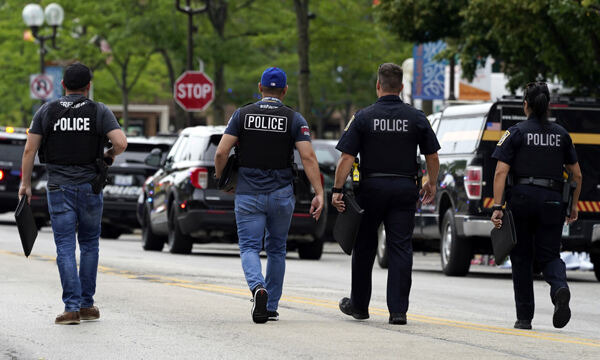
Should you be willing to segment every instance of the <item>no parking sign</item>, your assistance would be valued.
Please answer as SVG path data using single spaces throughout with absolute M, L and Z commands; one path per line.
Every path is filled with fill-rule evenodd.
M 46 100 L 53 96 L 54 89 L 53 78 L 46 74 L 31 74 L 30 77 L 30 95 L 32 99 Z

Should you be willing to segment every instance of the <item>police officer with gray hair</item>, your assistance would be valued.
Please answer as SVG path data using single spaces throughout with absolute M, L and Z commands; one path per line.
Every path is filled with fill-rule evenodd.
M 66 95 L 57 100 L 45 103 L 34 115 L 22 158 L 22 180 L 19 195 L 31 199 L 31 176 L 36 152 L 48 171 L 47 192 L 48 207 L 57 251 L 57 261 L 63 292 L 64 312 L 56 317 L 55 324 L 79 324 L 81 320 L 97 320 L 100 316 L 99 308 L 94 304 L 96 281 L 103 200 L 102 196 L 103 180 L 101 174 L 105 169 L 103 162 L 111 163 L 115 156 L 123 152 L 127 145 L 126 138 L 114 115 L 104 104 L 95 102 L 88 98 L 92 76 L 91 70 L 80 62 L 66 67 L 62 82 Z M 80 251 L 79 273 L 75 256 L 77 235 Z M 112 142 L 112 148 L 104 152 L 105 136 Z
M 494 180 L 494 202 L 492 220 L 496 228 L 502 227 L 503 207 L 503 198 L 507 177 L 511 174 L 513 186 L 507 191 L 506 198 L 514 217 L 517 242 L 510 255 L 512 268 L 517 320 L 514 327 L 520 329 L 532 329 L 531 322 L 534 316 L 533 265 L 534 261 L 540 264 L 544 278 L 550 285 L 550 296 L 554 305 L 553 324 L 555 328 L 562 328 L 567 324 L 571 316 L 569 305 L 570 293 L 566 280 L 565 264 L 560 257 L 562 228 L 565 221 L 569 224 L 578 219 L 577 203 L 581 189 L 582 176 L 573 142 L 568 132 L 560 125 L 550 122 L 548 118 L 550 94 L 547 85 L 541 82 L 527 84 L 524 94 L 523 107 L 527 120 L 509 128 L 498 143 L 492 157 L 498 160 Z M 572 208 L 566 211 L 562 193 L 564 185 L 563 164 L 578 184 L 573 195 Z
M 336 148 L 342 152 L 336 171 L 332 203 L 341 213 L 345 210 L 342 188 L 356 157 L 360 152 L 360 182 L 357 201 L 365 211 L 352 254 L 352 282 L 351 297 L 340 300 L 339 307 L 342 312 L 357 319 L 367 319 L 371 292 L 371 278 L 378 240 L 377 231 L 382 222 L 385 226 L 388 261 L 387 303 L 390 314 L 389 323 L 403 325 L 407 322 L 406 315 L 411 284 L 412 258 L 412 235 L 415 223 L 416 206 L 419 196 L 417 149 L 425 156 L 429 178 L 421 190 L 424 204 L 431 203 L 435 196 L 439 165 L 438 151 L 440 146 L 428 120 L 422 112 L 402 102 L 399 95 L 403 88 L 401 66 L 386 62 L 379 67 L 376 88 L 378 98 L 377 102 L 357 112 L 349 122 Z

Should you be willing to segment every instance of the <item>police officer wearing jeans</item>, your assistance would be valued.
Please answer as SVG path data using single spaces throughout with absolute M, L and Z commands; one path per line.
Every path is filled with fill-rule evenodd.
M 278 303 L 281 296 L 284 276 L 287 237 L 295 204 L 295 198 L 292 184 L 294 177 L 292 169 L 294 145 L 298 150 L 307 176 L 316 193 L 312 201 L 310 213 L 317 221 L 323 208 L 323 192 L 317 160 L 310 142 L 310 132 L 306 121 L 301 115 L 282 103 L 287 91 L 286 74 L 282 69 L 272 67 L 265 70 L 258 85 L 262 100 L 238 109 L 231 118 L 216 151 L 215 160 L 215 177 L 220 178 L 232 147 L 239 141 L 239 167 L 235 201 L 235 211 L 242 265 L 248 285 L 253 294 L 252 320 L 257 323 L 263 323 L 269 320 L 278 320 Z M 263 246 L 263 239 L 267 257 L 266 278 L 262 274 L 259 254 Z
M 18 195 L 31 198 L 31 176 L 36 152 L 48 171 L 47 193 L 48 207 L 57 250 L 57 261 L 63 292 L 64 312 L 56 317 L 55 324 L 77 324 L 82 320 L 94 320 L 100 317 L 99 309 L 94 304 L 98 258 L 98 252 L 103 200 L 101 192 L 93 193 L 91 184 L 98 174 L 96 158 L 113 158 L 126 149 L 126 138 L 113 114 L 104 104 L 95 102 L 87 98 L 93 73 L 84 64 L 76 63 L 66 67 L 62 83 L 66 95 L 57 100 L 46 103 L 35 114 L 29 132 L 22 159 L 22 182 Z M 76 234 L 80 249 L 80 264 L 78 273 L 75 251 L 76 245 Z M 105 135 L 111 140 L 113 147 L 105 152 L 103 147 Z
M 387 287 L 387 303 L 390 314 L 389 324 L 406 324 L 406 315 L 411 284 L 412 256 L 412 235 L 415 223 L 415 212 L 419 193 L 417 183 L 417 146 L 426 159 L 429 178 L 421 191 L 424 204 L 431 203 L 435 197 L 439 163 L 437 152 L 440 148 L 438 141 L 427 119 L 423 113 L 402 102 L 399 95 L 403 88 L 401 66 L 387 62 L 379 67 L 376 88 L 378 99 L 376 103 L 357 112 L 350 121 L 337 146 L 342 154 L 337 166 L 333 191 L 332 204 L 341 212 L 345 210 L 343 200 L 342 187 L 356 157 L 360 152 L 360 169 L 361 177 L 357 201 L 365 211 L 352 255 L 352 282 L 351 297 L 342 299 L 339 304 L 340 311 L 357 319 L 367 319 L 371 292 L 371 279 L 378 241 L 378 227 L 384 222 L 389 265 Z
M 577 183 L 572 206 L 566 221 L 569 225 L 578 218 L 577 204 L 581 187 L 582 176 L 574 146 L 568 133 L 562 126 L 548 121 L 548 112 L 550 95 L 546 83 L 529 83 L 524 92 L 524 112 L 528 119 L 508 129 L 497 145 L 492 157 L 498 160 L 494 181 L 494 211 L 491 219 L 497 228 L 502 226 L 502 200 L 507 176 L 511 173 L 513 186 L 507 193 L 508 205 L 513 213 L 517 239 L 517 243 L 510 255 L 512 268 L 517 320 L 514 327 L 520 329 L 532 329 L 531 322 L 534 315 L 534 298 L 532 272 L 534 260 L 540 265 L 545 279 L 551 286 L 550 296 L 555 308 L 553 318 L 553 326 L 560 329 L 567 324 L 571 315 L 569 305 L 570 293 L 566 280 L 565 263 L 560 259 L 561 236 L 566 213 L 561 194 L 563 187 L 563 164 Z

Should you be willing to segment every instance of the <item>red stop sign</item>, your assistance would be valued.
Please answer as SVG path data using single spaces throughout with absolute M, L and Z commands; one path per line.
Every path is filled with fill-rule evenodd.
M 177 103 L 186 111 L 202 111 L 211 103 L 214 97 L 214 88 L 212 80 L 202 72 L 196 71 L 186 71 L 176 80 L 174 87 L 174 97 Z

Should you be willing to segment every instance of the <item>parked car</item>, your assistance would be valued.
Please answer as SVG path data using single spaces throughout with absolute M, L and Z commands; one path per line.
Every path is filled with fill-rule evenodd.
M 331 190 L 334 184 L 336 167 L 341 154 L 341 152 L 335 148 L 339 140 L 314 139 L 312 142 L 313 147 L 318 160 L 321 173 L 324 179 L 325 201 L 329 206 L 331 203 L 332 194 Z M 330 206 L 328 208 L 327 220 L 325 232 L 325 239 L 329 241 L 333 241 L 333 230 L 338 214 L 337 208 Z M 352 191 L 352 181 L 349 175 L 343 188 L 347 191 Z
M 18 192 L 21 180 L 21 164 L 23 152 L 27 138 L 26 128 L 0 127 L 0 213 L 15 211 L 18 201 Z M 36 190 L 41 182 L 45 189 L 44 179 L 45 175 L 45 167 L 36 161 L 32 173 L 32 192 L 31 205 L 36 224 L 39 228 L 45 224 L 49 218 L 47 210 L 45 191 L 41 197 Z
M 104 205 L 103 209 L 101 237 L 111 239 L 115 239 L 124 233 L 128 233 L 140 226 L 137 217 L 137 201 L 142 192 L 142 186 L 145 180 L 156 171 L 157 167 L 150 166 L 143 161 L 154 148 L 166 153 L 176 139 L 167 137 L 155 137 L 151 138 L 139 137 L 129 137 L 126 151 L 116 157 L 113 165 L 108 168 L 108 182 L 103 191 Z
M 171 253 L 190 253 L 194 242 L 220 241 L 237 242 L 237 235 L 234 208 L 234 195 L 218 191 L 214 177 L 214 155 L 225 128 L 221 126 L 198 126 L 184 129 L 164 160 L 160 151 L 153 151 L 146 160 L 147 164 L 159 166 L 159 170 L 145 181 L 143 195 L 139 199 L 138 216 L 142 225 L 143 249 L 161 251 L 166 243 Z M 299 178 L 295 183 L 296 203 L 288 240 L 288 249 L 298 249 L 300 259 L 320 259 L 323 248 L 323 236 L 327 219 L 327 207 L 317 223 L 308 214 L 314 193 L 300 163 L 299 168 Z
M 414 235 L 415 243 L 425 243 L 439 249 L 443 273 L 452 276 L 461 276 L 468 273 L 473 254 L 492 254 L 489 235 L 492 228 L 490 219 L 493 202 L 493 183 L 496 161 L 490 157 L 505 130 L 526 118 L 522 108 L 522 99 L 518 97 L 506 97 L 497 102 L 473 105 L 453 106 L 444 110 L 437 126 L 436 133 L 442 147 L 439 153 L 441 166 L 437 186 L 437 194 L 433 204 L 425 206 L 418 205 Z M 573 99 L 560 97 L 551 102 L 551 121 L 555 121 L 569 131 L 575 145 L 583 175 L 583 182 L 579 205 L 579 220 L 563 229 L 562 248 L 566 251 L 589 252 L 595 269 L 596 276 L 600 281 L 600 123 L 597 118 L 600 113 L 600 102 L 588 99 Z M 382 229 L 379 234 L 378 262 L 385 267 L 385 233 Z

